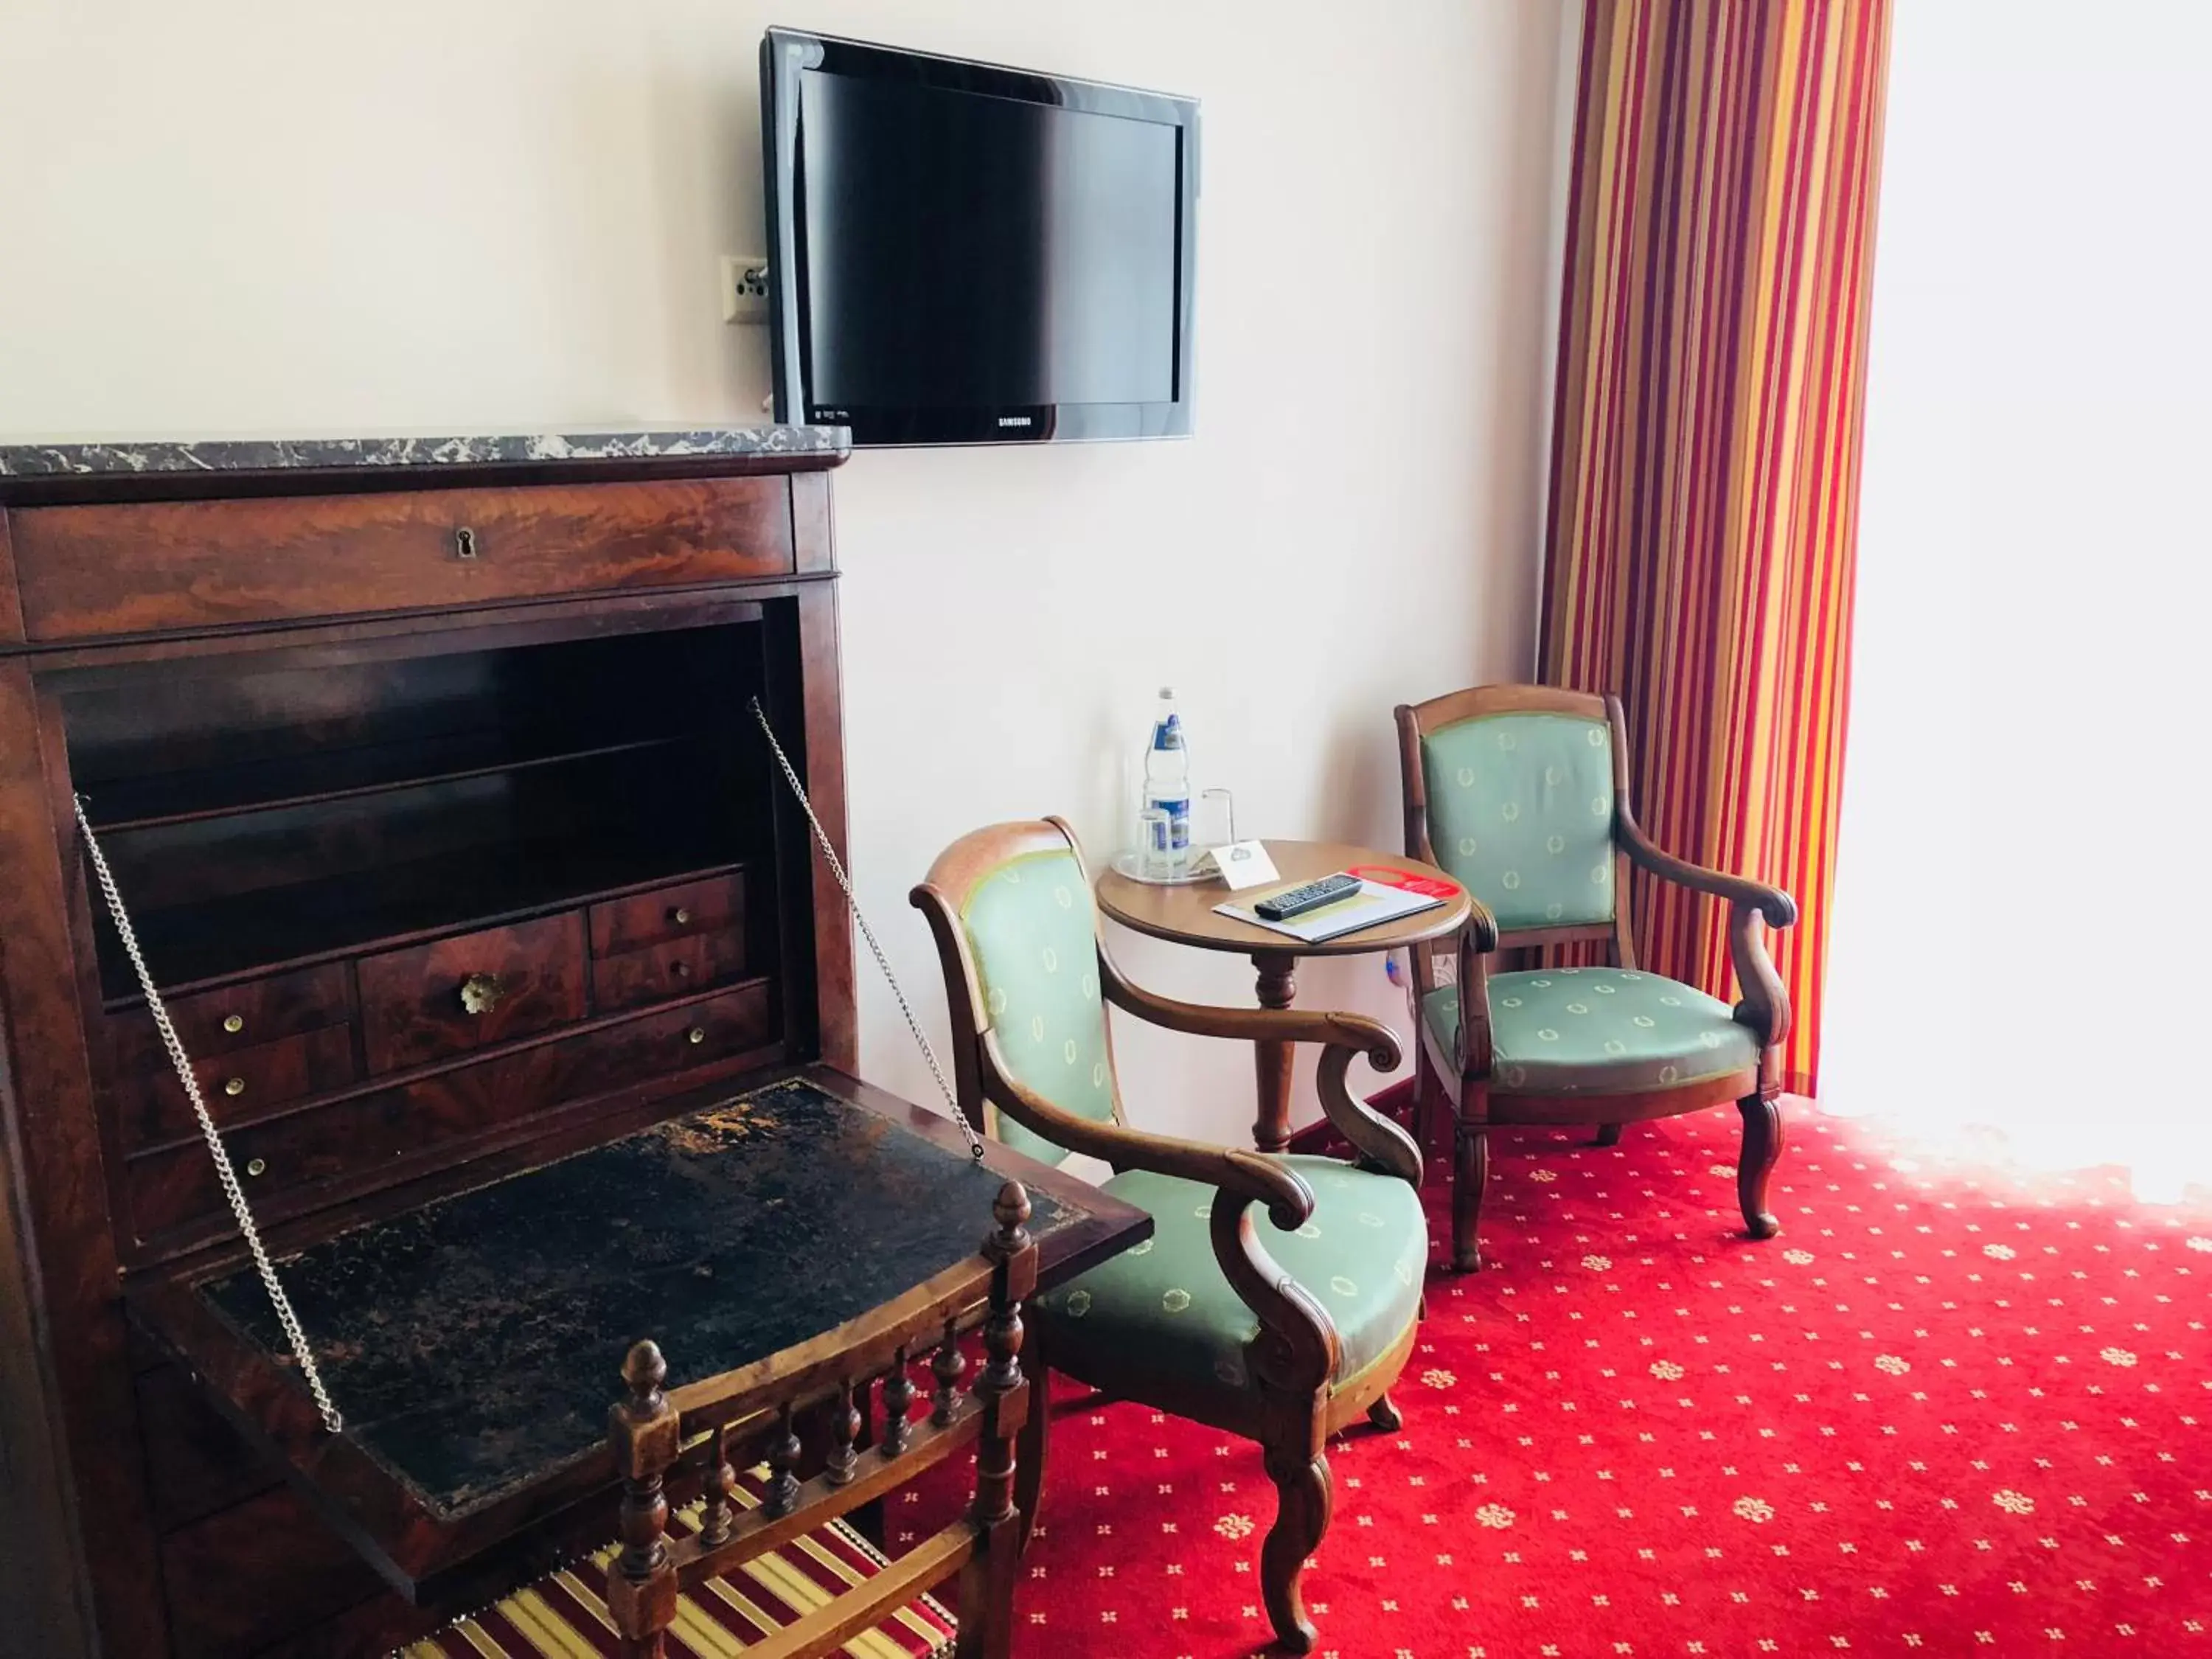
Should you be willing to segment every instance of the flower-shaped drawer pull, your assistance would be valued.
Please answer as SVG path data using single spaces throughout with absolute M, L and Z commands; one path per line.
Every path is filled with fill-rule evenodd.
M 469 1014 L 479 1016 L 491 1012 L 503 997 L 506 988 L 501 978 L 497 975 L 477 973 L 468 976 L 459 987 L 459 998 L 462 1007 Z

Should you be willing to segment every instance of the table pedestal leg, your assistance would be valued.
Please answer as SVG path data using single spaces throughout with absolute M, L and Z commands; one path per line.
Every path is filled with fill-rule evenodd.
M 1280 1152 L 1288 1146 L 1290 1137 L 1289 1116 L 1295 1044 L 1263 1039 L 1255 1043 L 1258 1116 L 1254 1127 L 1255 1146 L 1265 1152 Z M 1252 959 L 1258 971 L 1257 1000 L 1263 1009 L 1289 1009 L 1296 995 L 1295 957 L 1288 952 L 1264 951 L 1255 953 Z

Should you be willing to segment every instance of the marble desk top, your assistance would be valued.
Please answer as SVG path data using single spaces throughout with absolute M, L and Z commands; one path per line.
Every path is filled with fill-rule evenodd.
M 845 456 L 850 452 L 850 434 L 845 428 L 804 425 L 760 425 L 456 435 L 398 435 L 323 438 L 0 442 L 0 479 L 179 475 L 390 467 L 396 468 L 719 457 Z

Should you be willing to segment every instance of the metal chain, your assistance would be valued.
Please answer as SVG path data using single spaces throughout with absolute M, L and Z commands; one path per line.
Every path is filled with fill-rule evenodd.
M 326 1391 L 302 1329 L 264 1244 L 230 1159 L 203 1097 L 190 1060 L 146 963 L 105 855 L 89 823 L 82 795 L 75 798 L 76 817 L 107 908 L 149 1003 L 149 1007 L 208 1147 L 219 1181 L 283 1330 L 325 1428 L 334 1435 L 343 1431 L 343 1419 Z
M 800 804 L 829 868 L 845 896 L 851 915 L 869 946 L 944 1098 L 951 1115 L 965 1133 L 972 1158 L 980 1163 L 986 1156 L 984 1141 L 962 1109 L 939 1061 L 860 906 L 849 878 L 793 769 L 756 697 L 750 700 L 750 708 L 789 786 Z

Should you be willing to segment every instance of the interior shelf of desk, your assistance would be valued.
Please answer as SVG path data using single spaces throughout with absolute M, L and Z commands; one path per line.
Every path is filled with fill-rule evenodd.
M 72 769 L 159 983 L 180 988 L 734 866 L 765 856 L 773 839 L 765 750 L 743 710 L 763 684 L 762 625 L 744 624 L 334 662 L 289 653 L 199 659 L 181 672 L 154 665 L 65 693 Z M 94 915 L 102 995 L 112 1002 L 136 996 L 135 981 L 113 927 Z

